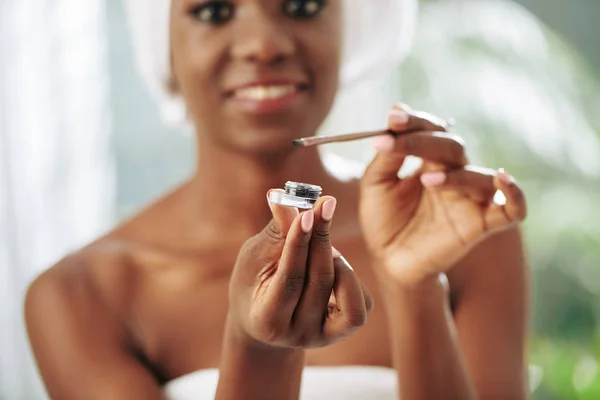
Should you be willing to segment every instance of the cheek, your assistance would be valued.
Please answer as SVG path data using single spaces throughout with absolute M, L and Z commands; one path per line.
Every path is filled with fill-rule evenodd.
M 315 79 L 319 84 L 320 88 L 326 92 L 335 94 L 339 80 L 340 66 L 342 55 L 342 44 L 341 13 L 339 4 L 333 1 L 330 5 L 332 8 L 325 19 L 318 23 L 318 27 L 313 28 L 304 33 L 305 41 L 308 51 L 308 61 L 311 65 L 315 75 Z
M 325 55 L 327 59 L 326 61 L 329 67 L 333 72 L 334 74 L 339 75 L 341 59 L 342 59 L 343 37 L 343 30 L 341 6 L 340 6 L 339 2 L 333 2 L 330 7 L 334 7 L 333 14 L 329 19 L 327 26 L 325 35 L 321 38 L 322 48 L 326 53 Z
M 329 97 L 334 97 L 338 87 L 341 58 L 341 38 L 337 30 L 331 29 L 324 34 L 314 38 L 312 50 L 309 55 L 309 61 L 312 65 L 315 76 L 314 78 L 317 84 L 317 88 L 326 99 L 330 101 Z
M 213 72 L 218 67 L 217 62 L 220 58 L 212 44 L 216 39 L 204 37 L 208 35 L 187 24 L 183 23 L 172 29 L 171 43 L 172 59 L 172 68 L 177 90 L 182 94 L 191 110 L 197 113 L 199 105 L 210 103 L 202 100 L 219 94 L 213 89 L 217 86 L 212 83 L 214 77 Z

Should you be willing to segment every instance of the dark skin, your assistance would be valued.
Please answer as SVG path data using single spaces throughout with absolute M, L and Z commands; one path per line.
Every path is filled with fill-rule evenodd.
M 327 174 L 315 149 L 292 150 L 291 140 L 314 133 L 331 107 L 337 87 L 341 34 L 341 1 L 330 0 L 322 11 L 306 19 L 282 11 L 281 0 L 239 0 L 233 4 L 234 14 L 221 25 L 207 23 L 199 1 L 173 0 L 171 34 L 174 86 L 184 96 L 198 134 L 198 169 L 192 178 L 111 232 L 42 274 L 28 290 L 25 312 L 32 347 L 50 396 L 59 399 L 161 399 L 161 384 L 198 369 L 220 368 L 217 399 L 297 399 L 302 368 L 306 365 L 375 365 L 396 368 L 400 382 L 400 393 L 403 399 L 518 399 L 526 397 L 524 349 L 527 314 L 527 275 L 517 223 L 525 216 L 525 202 L 517 184 L 501 172 L 468 168 L 462 144 L 427 116 L 398 105 L 390 115 L 389 128 L 401 132 L 418 129 L 419 133 L 382 137 L 376 144 L 379 153 L 361 181 L 342 183 Z M 253 102 L 236 101 L 231 94 L 246 84 L 284 79 L 296 83 L 297 97 L 279 109 L 266 112 Z M 308 212 L 268 204 L 264 194 L 290 180 L 320 184 L 327 194 Z M 424 158 L 424 168 L 413 177 L 400 181 L 395 174 L 407 154 Z M 492 204 L 490 197 L 499 188 L 507 199 L 505 207 Z M 353 268 L 331 248 L 331 241 Z M 231 196 L 232 187 L 241 195 Z

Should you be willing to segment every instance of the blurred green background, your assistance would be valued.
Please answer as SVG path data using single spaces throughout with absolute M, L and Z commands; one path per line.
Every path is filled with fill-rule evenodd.
M 456 130 L 466 138 L 472 160 L 490 167 L 503 167 L 521 181 L 527 193 L 530 211 L 525 227 L 533 280 L 530 357 L 533 398 L 539 400 L 570 399 L 600 399 L 600 220 L 600 48 L 597 43 L 600 36 L 600 0 L 421 0 L 421 17 L 413 54 L 390 79 L 393 97 L 443 117 L 454 117 L 457 122 Z M 134 69 L 121 1 L 108 0 L 113 123 L 115 130 L 114 144 L 118 178 L 117 199 L 118 219 L 127 216 L 187 174 L 193 162 L 191 138 L 161 127 L 153 104 L 146 94 Z M 363 148 L 339 147 L 337 153 L 364 161 L 369 155 Z M 384 106 L 382 112 L 384 117 L 389 106 Z
M 530 262 L 533 272 L 532 340 L 530 345 L 531 383 L 535 399 L 600 399 L 600 375 L 597 370 L 600 359 L 600 146 L 600 56 L 599 37 L 600 0 L 519 0 L 523 5 L 538 16 L 541 21 L 511 1 L 423 1 L 422 18 L 414 54 L 402 67 L 399 76 L 404 101 L 443 116 L 454 116 L 458 122 L 457 130 L 468 138 L 475 159 L 491 167 L 504 167 L 519 178 L 527 191 L 530 213 L 525 225 Z

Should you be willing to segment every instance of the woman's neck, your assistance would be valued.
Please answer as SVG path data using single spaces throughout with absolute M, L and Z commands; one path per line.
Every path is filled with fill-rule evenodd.
M 207 144 L 199 146 L 197 171 L 189 186 L 197 208 L 203 214 L 201 219 L 208 224 L 212 222 L 233 227 L 244 232 L 255 231 L 263 227 L 271 217 L 266 200 L 266 194 L 269 189 L 283 187 L 288 180 L 320 185 L 326 192 L 338 182 L 327 173 L 316 148 L 296 149 L 269 155 L 250 155 Z
M 207 145 L 198 152 L 198 166 L 195 175 L 185 184 L 144 211 L 143 218 L 139 217 L 121 227 L 119 234 L 152 245 L 175 252 L 206 254 L 221 250 L 230 251 L 264 228 L 272 217 L 267 202 L 266 195 L 269 189 L 283 187 L 288 180 L 320 185 L 326 194 L 345 197 L 339 209 L 337 227 L 347 233 L 353 234 L 357 231 L 353 219 L 342 216 L 355 215 L 355 190 L 328 174 L 316 149 L 297 149 L 284 154 L 254 157 Z

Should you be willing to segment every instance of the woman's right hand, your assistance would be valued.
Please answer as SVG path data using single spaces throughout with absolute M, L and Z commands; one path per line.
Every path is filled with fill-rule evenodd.
M 315 203 L 313 209 L 300 213 L 297 209 L 269 203 L 274 218 L 264 230 L 246 242 L 239 253 L 229 286 L 229 326 L 251 342 L 271 347 L 294 348 L 314 348 L 326 346 L 351 335 L 365 323 L 373 304 L 372 297 L 361 283 L 348 263 L 331 245 L 329 231 L 336 205 L 336 198 L 324 196 Z

